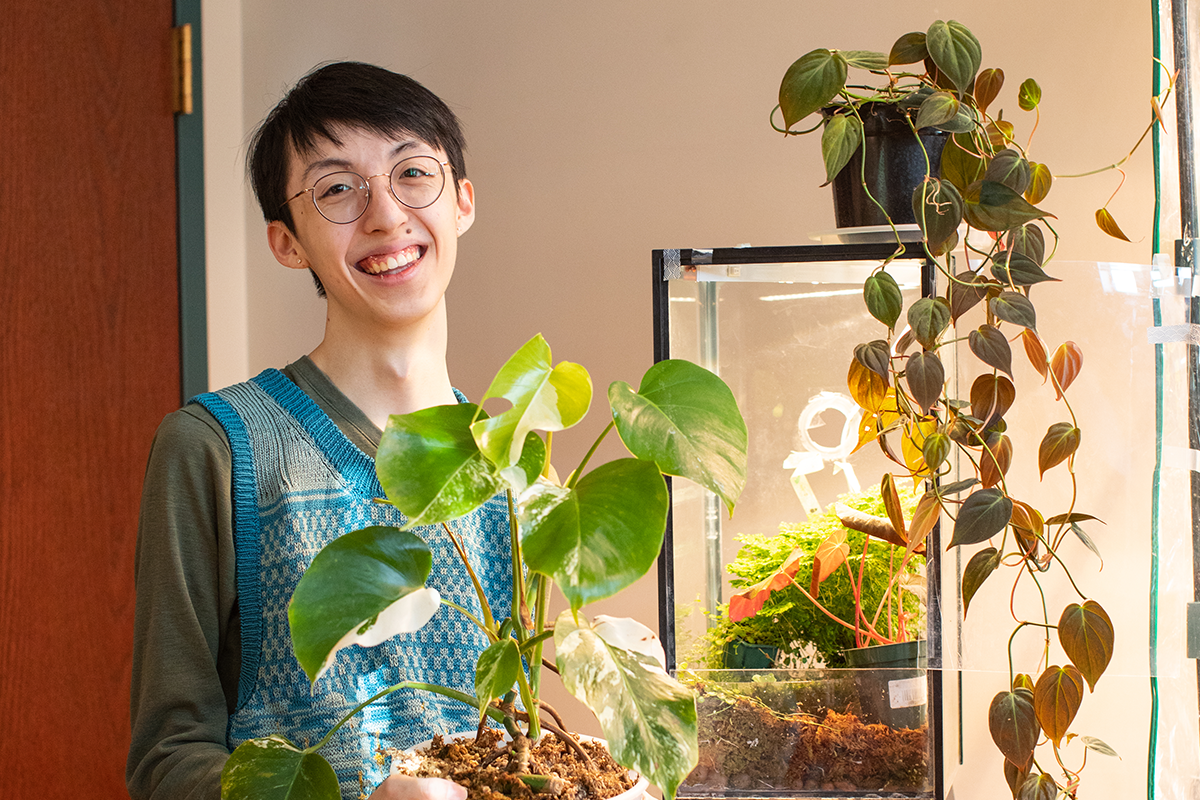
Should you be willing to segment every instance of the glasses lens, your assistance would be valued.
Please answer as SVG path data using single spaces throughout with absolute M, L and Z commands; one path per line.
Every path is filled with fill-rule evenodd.
M 445 179 L 443 168 L 436 158 L 429 156 L 415 156 L 403 160 L 394 167 L 391 174 L 391 187 L 398 200 L 409 208 L 418 209 L 429 206 L 437 200 L 443 190 Z
M 357 219 L 365 210 L 368 200 L 368 190 L 364 179 L 354 172 L 339 172 L 324 176 L 316 184 L 313 191 L 313 200 L 319 212 L 330 221 L 337 223 L 348 223 Z

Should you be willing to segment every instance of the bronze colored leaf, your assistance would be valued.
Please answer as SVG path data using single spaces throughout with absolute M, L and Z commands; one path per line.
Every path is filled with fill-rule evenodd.
M 1034 329 L 1027 328 L 1022 331 L 1021 336 L 1025 351 L 1030 362 L 1037 371 L 1042 375 L 1043 379 L 1048 377 L 1049 371 L 1048 356 L 1044 346 Z
M 1102 520 L 1092 515 L 1078 512 L 1073 512 L 1066 514 L 1061 514 L 1053 516 L 1045 521 L 1047 525 L 1056 525 L 1068 523 L 1073 523 L 1092 520 L 1100 522 L 1104 524 Z
M 1069 659 L 1079 670 L 1093 692 L 1096 683 L 1104 672 L 1113 654 L 1115 636 L 1110 617 L 1096 601 L 1088 600 L 1081 605 L 1073 603 L 1065 608 L 1058 623 L 1059 641 Z
M 1016 800 L 1055 800 L 1059 795 L 1059 788 L 1052 776 L 1044 772 L 1035 776 L 1029 776 L 1021 786 L 1017 794 Z
M 1006 759 L 1004 761 L 1004 775 L 1013 797 L 1015 799 L 1020 788 L 1024 783 L 1028 776 L 1028 769 L 1021 769 Z
M 1050 363 L 1050 369 L 1056 380 L 1056 399 L 1060 399 L 1081 371 L 1083 360 L 1082 349 L 1073 342 L 1068 341 L 1062 344 L 1055 352 Z
M 961 193 L 974 183 L 981 180 L 986 170 L 986 164 L 971 137 L 964 134 L 953 134 L 947 141 L 942 150 L 940 177 L 954 185 Z
M 886 386 L 889 382 L 890 370 L 890 352 L 888 344 L 885 340 L 875 340 L 856 346 L 854 352 L 855 359 L 865 367 L 881 377 Z
M 923 413 L 927 414 L 940 397 L 943 389 L 945 377 L 943 365 L 936 353 L 924 350 L 908 357 L 905 370 L 905 377 L 912 395 Z
M 1053 177 L 1048 167 L 1044 164 L 1030 161 L 1029 165 L 1030 171 L 1030 183 L 1024 194 L 1025 199 L 1032 204 L 1036 205 L 1044 200 L 1048 194 L 1053 184 Z
M 908 534 L 910 549 L 915 543 L 923 542 L 940 518 L 941 510 L 941 504 L 937 494 L 931 491 L 923 494 L 913 512 Z M 928 447 L 929 439 L 926 439 L 926 446 Z
M 1007 472 L 1011 463 L 1012 453 L 1012 446 L 1010 438 L 1000 433 L 993 433 L 988 436 L 987 445 L 984 449 L 980 461 L 980 477 L 982 486 L 986 488 L 997 485 Z
M 937 431 L 937 420 L 932 418 L 924 418 L 914 422 L 909 422 L 905 424 L 901 442 L 904 464 L 910 471 L 912 477 L 923 477 L 930 474 L 929 469 L 923 458 L 923 449 L 926 439 Z
M 885 473 L 881 480 L 880 489 L 881 497 L 885 510 L 893 528 L 903 541 L 907 542 L 906 528 L 900 499 L 893 476 L 889 473 Z
M 976 78 L 974 89 L 974 95 L 980 111 L 985 111 L 998 95 L 1004 83 L 1004 72 L 1000 69 L 992 68 L 981 71 Z
M 1039 447 L 1038 460 L 1041 477 L 1046 471 L 1068 459 L 1076 452 L 1080 443 L 1081 431 L 1068 422 L 1051 424 Z
M 1031 506 L 1021 501 L 1014 500 L 1013 512 L 1010 523 L 1014 528 L 1028 532 L 1031 536 L 1038 537 L 1043 536 L 1045 523 L 1041 514 Z
M 951 312 L 951 320 L 956 323 L 960 317 L 986 297 L 990 287 L 997 284 L 984 276 L 968 271 L 963 271 L 954 276 L 947 289 L 947 297 Z
M 928 56 L 928 51 L 926 45 L 926 34 L 922 32 L 910 32 L 900 37 L 893 45 L 888 56 L 888 65 L 905 65 L 923 62 Z
M 1101 208 L 1096 211 L 1095 216 L 1097 224 L 1101 230 L 1110 236 L 1129 242 L 1131 240 L 1126 236 L 1109 211 L 1105 208 Z
M 888 519 L 868 514 L 852 508 L 842 503 L 836 503 L 835 512 L 843 525 L 849 529 L 858 531 L 898 546 L 904 547 L 908 544 L 896 531 L 892 524 Z
M 1019 673 L 1014 676 L 1012 683 L 1012 689 L 1017 690 L 1015 689 L 1023 688 L 1032 693 L 1034 687 L 1034 683 L 1032 679 L 1028 674 L 1023 673 Z
M 859 406 L 870 412 L 876 412 L 882 407 L 887 391 L 887 385 L 879 375 L 866 367 L 857 360 L 852 360 L 850 366 L 847 382 L 849 391 L 851 396 Z
M 1034 689 L 1034 702 L 1036 715 L 1043 730 L 1056 747 L 1060 745 L 1079 709 L 1083 698 L 1084 682 L 1082 675 L 1078 669 L 1071 664 L 1065 667 L 1051 666 L 1039 677 Z
M 930 470 L 935 472 L 947 458 L 952 448 L 952 442 L 946 434 L 940 433 L 934 433 L 926 438 L 922 448 L 922 455 L 925 463 Z
M 994 369 L 1007 373 L 1011 378 L 1012 374 L 1011 361 L 1012 357 L 1010 345 L 1002 333 L 995 326 L 984 324 L 967 336 L 970 349 L 981 361 Z
M 1000 119 L 987 125 L 985 131 L 993 150 L 1002 150 L 1014 141 L 1014 126 L 1010 122 Z
M 1007 759 L 1020 769 L 1028 769 L 1036 746 L 1040 729 L 1035 713 L 1032 692 L 1024 687 L 1010 691 L 1000 692 L 992 700 L 989 711 L 989 728 L 994 742 Z
M 1034 307 L 1027 297 L 1017 292 L 1006 291 L 989 301 L 989 308 L 995 316 L 1003 321 L 1029 328 L 1036 329 L 1036 312 Z
M 976 378 L 972 385 L 970 396 L 972 416 L 982 421 L 981 428 L 988 428 L 1005 415 L 1014 402 L 1016 395 L 1015 387 L 1009 379 L 1001 375 L 984 374 Z
M 964 609 L 964 616 L 968 613 L 971 600 L 985 580 L 999 567 L 1001 559 L 999 552 L 995 547 L 987 547 L 974 554 L 968 562 L 963 573 L 962 590 Z
M 820 583 L 829 578 L 846 560 L 849 554 L 849 546 L 846 540 L 846 532 L 839 529 L 825 539 L 819 544 L 813 557 L 813 566 L 810 584 L 810 593 L 814 598 L 818 598 Z
M 948 549 L 961 545 L 981 543 L 1003 530 L 1008 524 L 1011 517 L 1013 502 L 996 488 L 978 490 L 969 496 L 960 508 Z

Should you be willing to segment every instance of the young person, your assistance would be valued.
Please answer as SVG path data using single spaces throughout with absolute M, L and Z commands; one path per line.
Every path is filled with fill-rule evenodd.
M 220 772 L 231 751 L 245 739 L 277 733 L 302 746 L 317 740 L 350 708 L 400 679 L 435 682 L 472 692 L 474 660 L 488 643 L 481 633 L 444 609 L 423 630 L 372 648 L 350 647 L 311 689 L 291 649 L 285 609 L 296 582 L 321 545 L 352 529 L 404 521 L 394 509 L 373 501 L 383 494 L 374 475 L 374 453 L 388 416 L 462 400 L 447 376 L 445 292 L 455 265 L 458 239 L 475 220 L 474 188 L 466 176 L 460 123 L 441 100 L 410 78 L 361 63 L 334 63 L 311 72 L 270 113 L 251 141 L 250 171 L 272 254 L 284 267 L 310 271 L 328 305 L 324 339 L 309 355 L 238 386 L 201 396 L 165 419 L 155 437 L 144 488 L 136 564 L 137 602 L 132 689 L 132 734 L 126 781 L 132 798 L 218 798 Z M 466 791 L 449 782 L 388 778 L 380 747 L 407 747 L 436 734 L 475 727 L 466 708 L 429 693 L 402 690 L 361 712 L 322 752 L 334 766 L 345 798 L 425 797 L 458 800 Z M 505 607 L 510 599 L 507 511 L 498 499 L 456 525 L 494 605 Z M 469 578 L 438 531 L 423 532 L 435 555 L 431 583 L 446 597 L 479 613 Z

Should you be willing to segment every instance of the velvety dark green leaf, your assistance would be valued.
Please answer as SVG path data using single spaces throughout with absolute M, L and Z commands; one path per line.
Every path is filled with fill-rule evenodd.
M 1081 437 L 1081 431 L 1069 423 L 1064 422 L 1051 425 L 1039 446 L 1038 460 L 1039 464 L 1039 474 L 1043 475 L 1048 470 L 1070 458 L 1078 449 Z
M 940 178 L 951 183 L 962 193 L 970 186 L 983 178 L 986 170 L 986 165 L 971 137 L 964 134 L 953 134 L 947 141 L 941 153 Z
M 1016 292 L 1006 291 L 990 301 L 989 306 L 993 314 L 1000 320 L 1031 329 L 1036 330 L 1036 312 L 1032 304 L 1026 296 Z
M 911 32 L 903 35 L 893 44 L 888 57 L 888 65 L 904 65 L 922 62 L 928 55 L 926 44 L 926 35 L 922 32 Z
M 1059 795 L 1059 788 L 1051 775 L 1043 772 L 1038 775 L 1028 776 L 1019 789 L 1016 796 L 1016 800 L 1056 800 Z
M 957 115 L 960 103 L 957 98 L 950 92 L 935 92 L 927 98 L 921 105 L 915 124 L 917 128 L 937 127 L 953 119 Z
M 936 349 L 938 340 L 942 334 L 949 326 L 951 319 L 950 309 L 948 303 L 940 298 L 920 298 L 912 304 L 907 315 L 907 319 L 918 342 L 928 350 Z
M 636 393 L 625 382 L 615 382 L 609 388 L 609 399 L 618 433 L 628 449 L 639 459 L 652 461 L 665 473 L 686 478 L 721 496 L 731 514 L 745 483 L 747 460 L 747 429 L 733 393 L 723 381 L 712 372 L 688 361 L 669 359 L 657 363 L 646 372 Z
M 968 343 L 971 350 L 982 362 L 993 368 L 1012 376 L 1011 362 L 1012 358 L 1011 348 L 1006 338 L 998 329 L 993 326 L 985 324 L 968 334 Z
M 221 774 L 221 797 L 225 800 L 340 800 L 341 794 L 336 775 L 329 763 L 317 753 L 306 753 L 278 735 L 245 741 L 237 747 L 226 762 Z
M 1039 105 L 1042 95 L 1042 91 L 1038 83 L 1034 79 L 1030 78 L 1022 82 L 1018 92 L 1018 104 L 1021 109 L 1026 111 L 1030 111 L 1034 109 Z
M 986 547 L 972 555 L 963 572 L 962 589 L 964 616 L 968 613 L 970 602 L 982 584 L 1000 565 L 1000 555 L 995 547 Z
M 621 765 L 639 772 L 661 789 L 668 800 L 674 797 L 677 787 L 696 765 L 699 757 L 697 717 L 693 692 L 669 676 L 654 659 L 609 643 L 584 621 L 575 619 L 570 612 L 563 612 L 554 624 L 555 656 L 565 689 L 595 712 L 612 757 Z
M 926 44 L 931 58 L 941 72 L 945 74 L 961 92 L 969 92 L 973 86 L 976 74 L 981 66 L 981 47 L 975 36 L 962 24 L 954 20 L 934 22 L 926 32 Z
M 927 413 L 941 395 L 945 380 L 944 368 L 936 353 L 924 350 L 908 357 L 905 370 L 905 377 L 911 393 L 923 413 Z
M 1047 736 L 1056 746 L 1060 745 L 1079 709 L 1083 698 L 1084 683 L 1083 676 L 1077 668 L 1071 665 L 1065 667 L 1051 666 L 1039 677 L 1034 690 L 1034 699 L 1035 711 L 1040 725 Z
M 864 366 L 884 379 L 885 383 L 889 382 L 891 354 L 888 342 L 884 340 L 873 340 L 873 341 L 855 346 L 854 358 Z
M 965 217 L 970 224 L 979 230 L 997 232 L 1006 231 L 1037 219 L 1054 216 L 1031 205 L 1018 193 L 1003 184 L 985 178 L 967 188 L 963 196 Z
M 916 221 L 924 234 L 929 251 L 936 256 L 944 254 L 957 240 L 957 229 L 963 218 L 963 200 L 953 185 L 935 178 L 928 178 L 918 185 L 914 191 L 912 204 Z
M 823 159 L 826 169 L 826 183 L 831 183 L 862 145 L 863 139 L 863 128 L 859 118 L 851 114 L 837 114 L 828 119 L 824 127 L 821 146 Z
M 1082 605 L 1072 604 L 1065 608 L 1058 623 L 1058 632 L 1060 644 L 1070 660 L 1079 669 L 1092 691 L 1110 661 L 1114 650 L 1115 635 L 1111 620 L 1102 607 L 1093 600 L 1087 600 Z
M 887 55 L 878 51 L 856 50 L 840 51 L 849 66 L 862 69 L 880 71 L 884 70 L 889 66 Z
M 612 461 L 583 476 L 571 490 L 542 485 L 523 497 L 519 508 L 523 554 L 530 570 L 552 577 L 574 609 L 617 593 L 644 575 L 654 563 L 663 541 L 668 501 L 665 483 L 654 462 L 630 458 Z
M 970 478 L 936 487 L 938 496 L 948 496 L 956 494 L 971 488 L 979 483 L 978 479 L 974 478 Z
M 955 275 L 947 287 L 947 297 L 951 312 L 952 321 L 956 323 L 961 316 L 981 301 L 988 293 L 990 287 L 995 286 L 995 282 L 981 275 L 968 271 L 964 271 Z
M 961 102 L 952 118 L 935 126 L 936 129 L 955 134 L 966 134 L 975 130 L 979 124 L 979 119 L 977 113 L 973 107 Z
M 493 465 L 480 452 L 468 426 L 479 410 L 473 404 L 456 404 L 428 408 L 409 414 L 391 416 L 381 438 L 376 457 L 376 472 L 387 497 L 408 519 L 408 527 L 445 521 L 466 515 L 501 490 L 502 483 Z
M 922 447 L 922 456 L 928 468 L 932 471 L 936 471 L 950 454 L 953 444 L 949 437 L 942 433 L 934 433 L 926 437 Z
M 481 702 L 480 714 L 484 716 L 488 704 L 494 699 L 501 698 L 511 690 L 517 682 L 522 671 L 521 655 L 517 644 L 512 638 L 505 638 L 491 644 L 480 656 L 476 664 L 475 681 L 475 695 Z
M 830 104 L 833 99 L 845 86 L 847 74 L 847 62 L 841 54 L 825 49 L 816 49 L 806 54 L 792 64 L 786 72 L 780 86 L 779 101 L 786 129 L 790 129 L 795 123 Z
M 1008 251 L 1021 255 L 1039 265 L 1044 264 L 1045 243 L 1043 233 L 1038 225 L 1030 223 L 1022 226 L 1008 233 L 1006 237 L 1006 246 Z
M 1004 758 L 1004 773 L 1006 781 L 1009 787 L 1013 798 L 1015 799 L 1022 785 L 1028 777 L 1028 769 L 1021 769 Z
M 1002 70 L 997 68 L 992 68 L 981 71 L 976 78 L 973 92 L 980 111 L 985 111 L 998 95 L 1004 83 L 1004 74 Z
M 1024 194 L 1030 183 L 1031 173 L 1028 161 L 1018 152 L 1009 147 L 995 154 L 987 166 L 983 179 L 1005 185 L 1019 195 Z
M 989 711 L 989 728 L 994 742 L 1007 759 L 1021 769 L 1028 769 L 1036 746 L 1040 730 L 1034 709 L 1033 694 L 1029 689 L 1020 688 L 1010 691 L 1000 692 L 992 700 Z
M 329 665 L 339 649 L 354 644 L 369 646 L 379 643 L 396 634 L 418 630 L 436 611 L 440 602 L 437 593 L 424 587 L 432 566 L 432 555 L 426 543 L 415 534 L 389 527 L 375 526 L 344 534 L 327 545 L 318 553 L 298 583 L 288 608 L 288 616 L 295 655 L 310 680 L 315 682 Z
M 1036 162 L 1029 162 L 1030 172 L 1030 183 L 1024 194 L 1025 199 L 1030 203 L 1036 205 L 1044 200 L 1052 187 L 1053 177 L 1048 167 L 1044 164 Z
M 1038 263 L 1022 254 L 1014 251 L 1003 251 L 993 255 L 991 262 L 991 270 L 993 275 L 997 280 L 1006 285 L 1010 284 L 1019 287 L 1026 287 L 1042 282 L 1060 280 L 1047 274 Z
M 982 374 L 973 381 L 970 393 L 972 415 L 983 422 L 982 428 L 988 428 L 1004 417 L 1015 400 L 1016 394 L 1014 385 L 1009 379 L 1001 375 Z
M 864 283 L 864 300 L 870 314 L 890 329 L 894 328 L 902 310 L 903 304 L 902 293 L 893 277 L 884 270 L 880 270 L 868 277 Z
M 916 89 L 901 96 L 896 104 L 897 108 L 907 113 L 911 116 L 913 112 L 919 109 L 921 105 L 935 91 L 931 86 L 924 84 L 920 84 Z
M 1013 505 L 1011 500 L 996 488 L 978 490 L 969 496 L 960 508 L 955 524 L 949 548 L 962 545 L 982 543 L 1003 530 L 1007 525 L 1011 517 Z

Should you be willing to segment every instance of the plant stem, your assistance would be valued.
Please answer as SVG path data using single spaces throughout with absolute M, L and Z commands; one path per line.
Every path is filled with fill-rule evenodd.
M 565 488 L 569 489 L 573 488 L 578 481 L 588 463 L 605 437 L 615 426 L 615 420 L 610 420 L 609 424 L 604 429 L 594 442 L 577 469 L 571 475 Z
M 520 546 L 519 529 L 512 490 L 508 488 L 506 495 L 510 525 L 510 551 L 512 579 L 512 591 L 511 612 L 514 623 L 513 627 L 518 643 L 523 643 L 528 635 L 526 627 L 524 598 L 524 572 Z
M 547 630 L 547 624 L 550 596 L 550 587 L 549 578 L 540 574 L 536 576 L 535 623 L 532 651 L 529 658 L 530 669 L 530 683 L 534 695 L 540 699 L 540 689 L 541 671 L 543 663 L 543 642 L 553 634 L 553 630 Z
M 498 634 L 489 627 L 485 625 L 469 611 L 461 605 L 442 597 L 440 602 L 444 605 L 454 609 L 462 614 L 466 617 L 477 627 L 484 631 L 488 636 L 490 641 L 494 643 L 499 640 Z
M 450 539 L 472 582 L 487 626 L 479 625 L 490 634 L 494 633 L 497 629 L 489 604 L 481 584 L 460 542 L 448 523 L 442 522 L 442 526 Z

